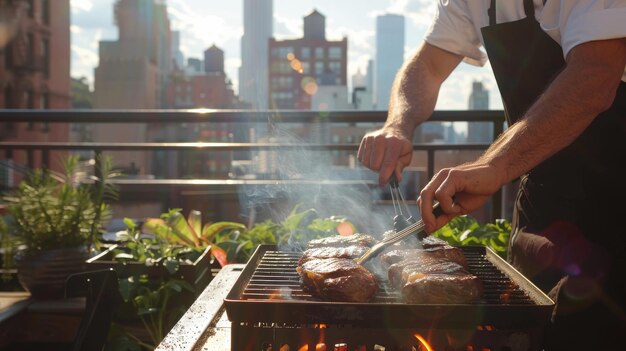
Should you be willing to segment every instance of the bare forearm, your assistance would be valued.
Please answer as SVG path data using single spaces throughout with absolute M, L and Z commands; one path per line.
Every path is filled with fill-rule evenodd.
M 574 49 L 568 58 L 567 66 L 552 83 L 546 91 L 529 110 L 523 119 L 506 130 L 481 158 L 482 162 L 494 165 L 498 169 L 503 170 L 502 185 L 527 172 L 548 158 L 572 143 L 589 125 L 597 115 L 607 109 L 613 100 L 626 62 L 626 45 L 618 40 L 617 43 L 588 43 Z M 604 54 L 597 58 L 599 46 Z
M 404 131 L 410 140 L 416 127 L 431 116 L 436 104 L 438 93 L 442 83 L 461 60 L 461 57 L 424 43 L 412 58 L 405 63 L 397 75 L 392 88 L 388 116 L 385 126 L 400 131 Z

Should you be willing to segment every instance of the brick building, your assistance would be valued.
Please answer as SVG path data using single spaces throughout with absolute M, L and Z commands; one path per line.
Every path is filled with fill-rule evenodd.
M 16 0 L 2 2 L 0 11 L 9 19 L 11 36 L 4 36 L 4 40 L 0 41 L 0 108 L 19 109 L 65 109 L 70 107 L 70 7 L 69 0 L 54 0 L 54 7 L 51 0 Z M 61 141 L 69 141 L 69 127 L 61 124 L 33 123 L 1 123 L 0 128 L 0 140 L 7 142 L 25 140 L 36 142 Z M 13 162 L 23 165 L 28 164 L 38 168 L 43 164 L 40 153 L 26 152 L 16 152 L 12 157 Z M 51 153 L 50 165 L 57 169 L 57 160 L 61 153 Z
M 313 97 L 320 91 L 320 86 L 331 87 L 345 87 L 345 94 L 340 94 L 332 88 L 325 88 L 332 91 L 332 96 L 344 95 L 347 104 L 347 38 L 337 41 L 326 40 L 325 33 L 325 17 L 315 10 L 304 18 L 304 34 L 301 39 L 281 40 L 270 39 L 269 48 L 269 107 L 279 109 L 299 109 L 304 110 L 315 109 L 319 106 L 312 106 Z

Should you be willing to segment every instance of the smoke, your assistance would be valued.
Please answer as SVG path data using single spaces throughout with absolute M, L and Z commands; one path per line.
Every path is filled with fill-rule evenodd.
M 344 217 L 352 223 L 360 233 L 366 233 L 380 239 L 384 232 L 392 228 L 393 222 L 393 213 L 375 203 L 381 199 L 382 192 L 377 185 L 377 174 L 359 166 L 356 160 L 356 151 L 311 150 L 307 144 L 330 144 L 330 123 L 322 121 L 304 125 L 291 125 L 284 123 L 280 127 L 273 126 L 265 135 L 256 141 L 287 144 L 290 148 L 275 150 L 263 150 L 254 155 L 255 165 L 254 173 L 258 178 L 268 180 L 269 184 L 243 187 L 240 196 L 244 216 L 249 216 L 250 223 L 271 219 L 275 221 L 281 221 L 288 216 L 295 207 L 299 205 L 299 210 L 314 209 L 319 219 L 334 216 Z M 300 247 L 307 243 L 292 243 Z M 255 133 L 259 133 L 258 127 Z

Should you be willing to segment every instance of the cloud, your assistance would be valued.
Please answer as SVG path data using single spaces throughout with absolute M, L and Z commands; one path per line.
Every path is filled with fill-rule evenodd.
M 87 12 L 91 11 L 94 5 L 92 0 L 71 0 L 70 3 L 71 11 L 72 13 Z
M 202 57 L 204 50 L 214 44 L 224 51 L 226 60 L 230 57 L 239 57 L 240 47 L 240 39 L 243 34 L 243 30 L 238 12 L 224 10 L 220 12 L 215 10 L 216 6 L 208 6 L 205 1 L 200 2 L 189 0 L 169 0 L 168 5 L 168 11 L 172 29 L 180 32 L 180 49 L 185 57 Z M 232 79 L 237 71 L 226 64 L 227 75 Z
M 83 29 L 88 28 L 110 28 L 114 30 L 113 8 L 114 0 L 99 0 L 95 1 L 87 0 L 71 0 L 72 13 L 72 17 L 71 21 L 73 25 L 76 25 Z
M 368 17 L 375 17 L 389 13 L 402 15 L 409 19 L 416 27 L 424 29 L 430 25 L 436 12 L 436 1 L 428 0 L 392 0 L 389 6 L 383 10 L 373 11 L 368 13 Z
M 280 16 L 275 13 L 274 16 L 274 37 L 278 40 L 301 38 L 303 35 L 303 27 L 302 18 L 288 18 Z

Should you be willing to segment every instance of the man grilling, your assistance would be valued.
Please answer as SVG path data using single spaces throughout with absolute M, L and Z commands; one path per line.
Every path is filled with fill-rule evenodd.
M 544 350 L 622 350 L 626 333 L 626 231 L 621 223 L 626 210 L 626 179 L 620 171 L 626 158 L 626 1 L 622 0 L 439 0 L 437 14 L 420 48 L 401 68 L 394 83 L 387 120 L 382 129 L 366 134 L 359 147 L 358 158 L 366 167 L 379 172 L 379 184 L 384 185 L 393 173 L 400 178 L 402 169 L 411 163 L 413 130 L 432 114 L 441 84 L 461 61 L 481 65 L 489 58 L 502 97 L 509 127 L 478 159 L 459 166 L 440 170 L 421 191 L 418 205 L 428 232 L 436 230 L 456 216 L 474 211 L 506 183 L 522 178 L 513 215 L 513 231 L 508 249 L 510 262 L 556 301 L 554 315 L 545 335 Z M 440 202 L 445 214 L 435 219 L 430 210 L 435 200 Z

